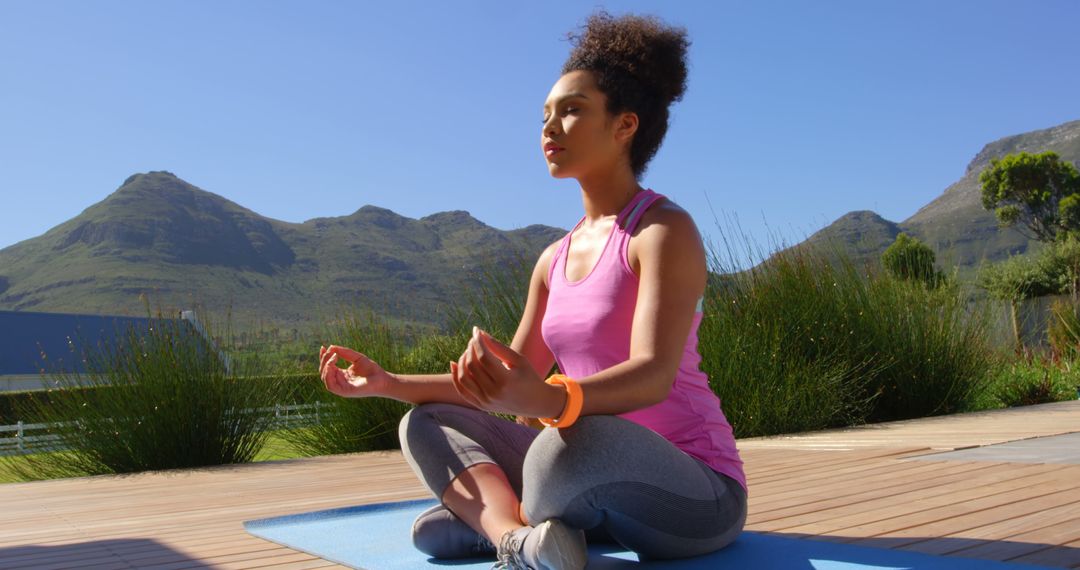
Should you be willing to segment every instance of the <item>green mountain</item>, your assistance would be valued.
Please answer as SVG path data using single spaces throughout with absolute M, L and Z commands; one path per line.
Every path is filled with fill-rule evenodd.
M 196 187 L 164 170 L 133 174 L 108 197 L 43 234 L 0 250 L 0 309 L 145 316 L 140 294 L 147 293 L 154 311 L 159 301 L 165 308 L 189 308 L 198 303 L 223 320 L 230 306 L 234 329 L 257 323 L 261 326 L 304 327 L 342 307 L 372 309 L 397 321 L 424 326 L 440 324 L 439 315 L 482 264 L 509 261 L 520 255 L 533 259 L 549 244 L 563 236 L 567 230 L 537 224 L 508 231 L 487 226 L 462 210 L 441 212 L 418 219 L 403 217 L 387 209 L 367 204 L 348 216 L 316 218 L 295 224 L 265 217 L 215 194 Z
M 957 265 L 960 279 L 970 280 L 981 263 L 999 261 L 1013 255 L 1036 251 L 1044 245 L 1028 239 L 1012 228 L 999 229 L 993 213 L 982 207 L 979 173 L 990 164 L 991 159 L 1018 152 L 1036 153 L 1051 150 L 1056 152 L 1065 160 L 1080 164 L 1080 119 L 1050 128 L 1006 137 L 985 145 L 968 165 L 962 178 L 951 185 L 938 197 L 901 222 L 895 223 L 867 210 L 849 212 L 794 247 L 822 247 L 830 242 L 852 256 L 861 264 L 879 265 L 881 254 L 901 231 L 918 238 L 935 250 L 938 267 L 948 270 Z

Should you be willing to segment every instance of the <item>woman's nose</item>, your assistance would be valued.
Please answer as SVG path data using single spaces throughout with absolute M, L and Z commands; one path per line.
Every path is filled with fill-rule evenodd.
M 550 134 L 554 133 L 556 123 L 557 124 L 555 113 L 552 113 L 547 120 L 547 121 L 542 124 L 542 132 L 546 134 Z

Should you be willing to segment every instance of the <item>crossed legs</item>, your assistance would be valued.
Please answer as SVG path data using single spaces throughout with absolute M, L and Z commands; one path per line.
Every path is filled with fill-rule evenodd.
M 569 427 L 538 430 L 475 409 L 448 403 L 426 403 L 413 409 L 402 418 L 399 431 L 404 455 L 416 473 L 442 503 L 475 530 L 496 544 L 504 532 L 524 526 L 523 520 L 535 524 L 556 516 L 571 527 L 585 529 L 588 541 L 614 541 L 646 558 L 675 558 L 698 555 L 722 548 L 740 533 L 746 517 L 746 493 L 738 483 L 687 454 L 650 429 L 614 415 L 583 416 Z

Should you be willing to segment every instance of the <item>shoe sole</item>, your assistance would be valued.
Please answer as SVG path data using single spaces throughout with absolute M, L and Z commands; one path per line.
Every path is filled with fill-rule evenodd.
M 572 529 L 560 521 L 549 519 L 538 526 L 535 530 L 540 533 L 540 543 L 543 549 L 536 554 L 540 562 L 548 568 L 555 570 L 581 570 L 585 568 L 588 559 L 587 547 L 581 530 Z

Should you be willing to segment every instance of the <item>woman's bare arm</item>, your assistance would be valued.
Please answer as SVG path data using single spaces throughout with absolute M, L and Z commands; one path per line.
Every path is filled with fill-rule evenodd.
M 391 373 L 392 377 L 396 380 L 392 385 L 391 393 L 381 394 L 382 396 L 409 403 L 418 404 L 433 402 L 446 402 L 476 409 L 474 405 L 463 398 L 454 386 L 450 373 L 438 374 L 422 374 L 416 375 Z

